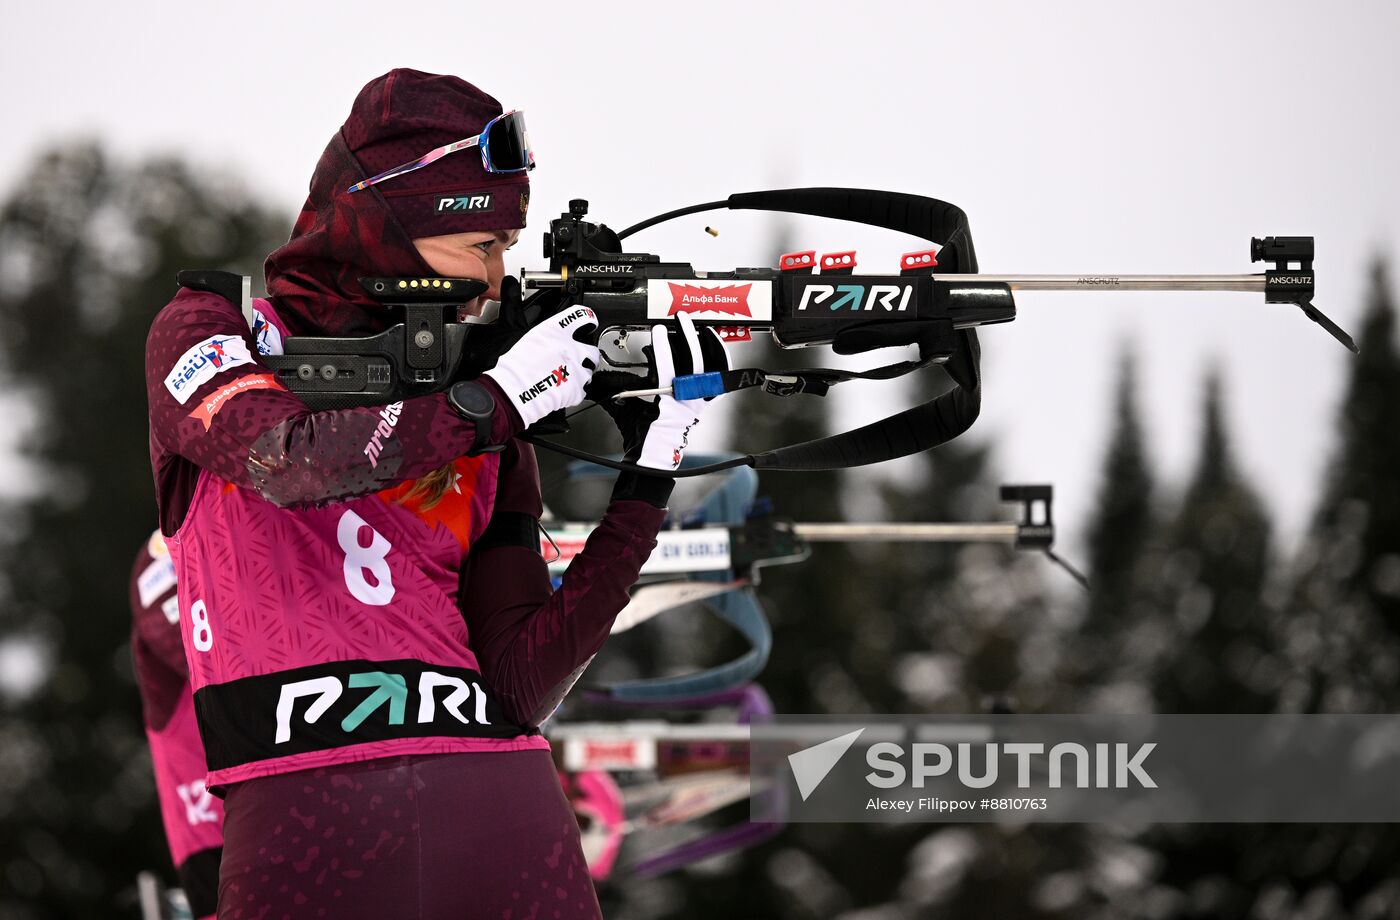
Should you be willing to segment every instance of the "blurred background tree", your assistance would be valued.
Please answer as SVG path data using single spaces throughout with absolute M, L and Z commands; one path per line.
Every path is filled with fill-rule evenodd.
M 1159 712 L 1273 712 L 1281 673 L 1277 656 L 1276 613 L 1270 613 L 1263 594 L 1269 573 L 1271 525 L 1261 501 L 1237 470 L 1226 431 L 1220 377 L 1214 370 L 1206 378 L 1202 410 L 1202 437 L 1195 468 L 1174 520 L 1167 526 L 1165 554 L 1157 577 L 1163 609 L 1151 634 L 1137 636 L 1136 658 L 1150 666 L 1154 707 Z
M 1130 636 L 1148 621 L 1147 571 L 1160 555 L 1160 514 L 1155 506 L 1157 478 L 1138 406 L 1136 356 L 1126 347 L 1119 358 L 1119 373 L 1113 419 L 1094 515 L 1087 524 L 1088 563 L 1092 585 L 1073 639 L 1074 654 L 1066 656 L 1062 679 L 1067 686 L 1090 691 L 1094 707 L 1116 712 L 1145 709 L 1139 673 L 1132 660 Z
M 1312 527 L 1296 565 L 1297 572 L 1290 605 L 1289 647 L 1292 670 L 1284 691 L 1287 708 L 1305 711 L 1395 711 L 1400 702 L 1400 358 L 1395 345 L 1395 305 L 1386 267 L 1378 262 L 1372 270 L 1372 286 L 1359 337 L 1362 353 L 1355 359 L 1338 415 L 1338 446 L 1325 474 L 1325 482 Z
M 231 179 L 198 173 L 175 160 L 152 160 L 132 167 L 115 162 L 95 144 L 64 145 L 40 156 L 0 211 L 0 324 L 0 373 L 32 420 L 22 435 L 23 454 L 37 486 L 5 505 L 0 640 L 7 664 L 24 663 L 39 676 L 35 686 L 12 686 L 0 702 L 0 917 L 110 917 L 119 904 L 134 914 L 134 878 L 140 869 L 168 866 L 130 660 L 127 584 L 136 549 L 156 524 L 148 450 L 143 352 L 151 317 L 174 295 L 177 270 L 203 266 L 261 276 L 261 259 L 286 237 L 286 218 L 272 216 Z

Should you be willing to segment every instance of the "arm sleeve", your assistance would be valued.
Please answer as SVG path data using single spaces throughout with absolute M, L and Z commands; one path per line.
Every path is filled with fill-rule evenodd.
M 277 505 L 324 502 L 369 493 L 425 474 L 464 454 L 473 440 L 474 425 L 454 412 L 442 394 L 414 398 L 387 406 L 312 412 L 258 360 L 247 325 L 234 305 L 215 295 L 185 290 L 157 315 L 147 340 L 147 385 L 153 445 L 164 456 L 156 461 L 158 477 L 163 463 L 179 456 L 235 484 L 253 489 Z M 506 441 L 518 423 L 509 412 L 498 410 L 493 419 L 492 444 Z
M 174 569 L 168 557 L 156 558 L 144 544 L 137 554 L 130 579 L 129 602 L 133 620 L 133 636 L 140 639 L 148 651 L 161 665 L 184 680 L 187 676 L 187 667 L 178 623 L 167 615 L 166 606 L 175 602 L 177 588 Z
M 615 500 L 564 574 L 560 589 L 551 593 L 547 564 L 535 548 L 509 544 L 483 547 L 468 554 L 460 599 L 473 647 L 484 676 L 514 723 L 533 726 L 549 714 L 539 710 L 602 646 L 618 613 L 626 604 L 641 567 L 655 547 L 657 533 L 665 517 L 665 510 L 641 500 Z M 497 494 L 497 511 L 527 513 L 537 518 L 541 510 L 537 471 L 532 452 L 513 441 Z
M 144 725 L 150 730 L 161 731 L 166 727 L 183 693 L 188 693 L 187 665 L 178 624 L 172 622 L 165 613 L 167 601 L 173 603 L 176 593 L 174 571 L 167 558 L 156 559 L 143 544 L 134 564 L 129 591 L 132 625 L 131 644 L 136 681 L 141 699 Z

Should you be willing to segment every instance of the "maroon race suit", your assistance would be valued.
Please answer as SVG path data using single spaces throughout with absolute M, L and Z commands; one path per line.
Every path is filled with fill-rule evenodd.
M 383 892 L 408 898 L 384 873 L 419 867 L 421 916 L 594 916 L 597 911 L 574 820 L 552 767 L 547 742 L 530 726 L 551 693 L 602 646 L 666 514 L 659 502 L 617 496 L 659 493 L 622 482 L 601 523 L 552 594 L 544 559 L 518 541 L 492 539 L 495 520 L 542 513 L 533 449 L 514 438 L 522 424 L 498 388 L 489 444 L 506 446 L 502 453 L 463 458 L 476 432 L 439 394 L 388 406 L 312 412 L 259 362 L 257 338 L 236 305 L 214 294 L 184 289 L 154 318 L 146 353 L 151 455 L 161 523 L 179 579 L 179 623 L 213 793 L 228 793 L 219 916 L 372 916 Z M 266 317 L 276 334 L 365 334 L 386 326 L 386 315 L 350 279 L 431 273 L 374 188 L 351 197 L 344 190 L 364 176 L 338 132 L 324 153 L 290 242 L 268 259 Z M 439 506 L 405 497 L 412 481 L 451 463 L 454 482 Z M 471 862 L 474 871 L 428 875 Z M 432 905 L 453 905 L 460 913 L 433 913 Z

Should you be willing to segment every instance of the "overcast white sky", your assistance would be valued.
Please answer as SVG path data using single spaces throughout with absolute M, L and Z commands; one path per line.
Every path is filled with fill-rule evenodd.
M 595 215 L 617 227 L 663 209 L 765 187 L 836 185 L 877 187 L 943 197 L 969 212 L 984 273 L 1247 273 L 1250 235 L 1316 235 L 1320 305 L 1346 327 L 1357 325 L 1369 260 L 1397 254 L 1400 81 L 1400 5 L 1385 2 L 965 3 L 481 4 L 422 0 L 404 4 L 192 3 L 22 4 L 6 16 L 12 40 L 0 62 L 6 131 L 0 134 L 0 191 L 8 191 L 38 147 L 94 134 L 128 158 L 169 151 L 244 176 L 292 217 L 318 155 L 363 83 L 396 65 L 460 75 L 527 113 L 540 165 L 533 175 L 532 225 L 515 266 L 540 264 L 536 232 L 574 196 L 591 199 Z M 1056 483 L 1065 538 L 1074 546 L 1092 502 L 1120 343 L 1137 344 L 1150 444 L 1169 478 L 1188 470 L 1197 437 L 1200 372 L 1212 361 L 1223 364 L 1239 458 L 1289 530 L 1305 520 L 1328 449 L 1347 354 L 1297 311 L 1248 294 L 1021 294 L 1018 322 L 983 334 L 987 389 L 977 435 L 996 438 L 1006 479 Z M 772 225 L 750 212 L 720 213 L 636 238 L 648 248 L 711 270 L 760 263 Z M 859 249 L 864 267 L 893 269 L 906 240 L 842 223 L 800 224 L 799 248 Z M 889 385 L 862 387 L 846 403 L 884 401 Z M 706 222 L 722 229 L 717 240 L 699 231 Z

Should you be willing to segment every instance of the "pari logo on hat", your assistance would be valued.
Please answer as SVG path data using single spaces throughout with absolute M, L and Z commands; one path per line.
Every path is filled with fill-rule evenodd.
M 492 193 L 474 193 L 466 192 L 461 194 L 446 196 L 440 196 L 437 202 L 436 211 L 440 212 L 449 211 L 461 211 L 488 212 L 493 210 L 494 204 L 494 197 Z
M 347 193 L 359 208 L 373 202 L 387 208 L 409 239 L 478 231 L 523 228 L 525 221 L 523 197 L 529 194 L 528 171 L 488 171 L 483 151 L 489 149 L 491 162 L 510 163 L 529 155 L 522 112 L 506 113 L 496 99 L 460 78 L 399 68 L 371 81 L 361 90 L 341 130 L 345 143 L 360 168 L 359 182 L 346 183 L 350 188 L 386 173 L 391 175 L 357 193 Z M 365 204 L 356 200 L 371 189 L 377 191 Z

